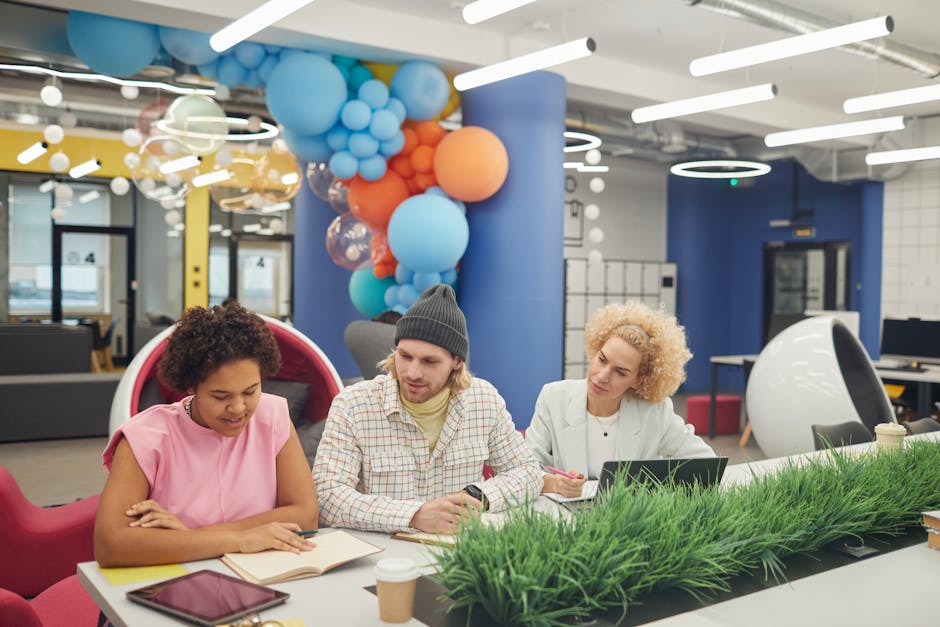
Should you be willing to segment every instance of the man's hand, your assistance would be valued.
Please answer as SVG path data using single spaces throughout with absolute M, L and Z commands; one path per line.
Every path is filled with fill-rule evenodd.
M 482 503 L 464 492 L 454 493 L 438 499 L 424 503 L 410 521 L 410 527 L 429 533 L 437 533 L 452 534 L 456 532 L 463 521 L 482 512 Z

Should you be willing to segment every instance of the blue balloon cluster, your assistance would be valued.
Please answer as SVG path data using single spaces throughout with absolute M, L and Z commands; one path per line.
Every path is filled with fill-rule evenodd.
M 291 49 L 248 41 L 243 41 L 225 52 L 196 65 L 200 74 L 232 88 L 240 86 L 251 89 L 260 89 L 266 85 L 274 69 L 284 57 L 292 54 L 283 54 Z M 164 45 L 172 56 L 177 56 L 165 41 Z M 205 33 L 196 34 L 208 37 Z M 184 61 L 183 57 L 177 57 Z
M 80 11 L 71 10 L 67 18 L 67 35 L 69 43 L 75 55 L 96 72 L 110 76 L 121 77 L 135 74 L 150 64 L 160 50 L 160 41 L 156 25 Z
M 333 61 L 342 74 L 347 83 L 349 100 L 356 99 L 361 85 L 365 82 L 374 78 L 372 71 L 356 59 L 340 55 L 333 55 Z
M 399 263 L 394 274 L 395 284 L 388 286 L 384 293 L 384 303 L 387 308 L 402 314 L 413 304 L 424 290 L 437 284 L 444 283 L 454 287 L 457 279 L 457 272 L 454 267 L 441 272 L 416 272 Z

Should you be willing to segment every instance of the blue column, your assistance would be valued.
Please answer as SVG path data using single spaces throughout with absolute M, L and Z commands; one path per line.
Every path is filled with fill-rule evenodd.
M 359 376 L 359 371 L 345 345 L 343 335 L 346 326 L 350 321 L 364 318 L 353 306 L 348 295 L 348 285 L 351 273 L 333 263 L 326 250 L 325 237 L 327 228 L 337 214 L 330 205 L 313 194 L 308 185 L 304 184 L 294 201 L 294 321 L 296 328 L 314 341 L 327 356 L 342 377 Z M 305 172 L 306 164 L 302 162 L 301 166 Z
M 468 206 L 470 238 L 458 285 L 460 303 L 468 321 L 471 371 L 494 384 L 505 399 L 518 428 L 528 427 L 540 386 L 562 377 L 564 284 L 563 235 L 564 187 L 563 155 L 566 106 L 566 83 L 562 76 L 548 72 L 537 72 L 470 90 L 463 94 L 463 124 L 485 127 L 500 137 L 509 154 L 509 173 L 503 186 L 492 198 Z
M 880 336 L 881 316 L 880 312 L 882 275 L 883 199 L 883 182 L 867 182 L 862 185 L 861 194 L 861 241 L 859 283 L 863 286 L 859 298 L 860 325 L 859 337 L 871 357 L 877 359 L 880 355 Z

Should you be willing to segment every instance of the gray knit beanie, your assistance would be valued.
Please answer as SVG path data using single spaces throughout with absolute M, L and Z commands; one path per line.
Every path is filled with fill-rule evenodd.
M 469 349 L 466 322 L 464 315 L 457 305 L 454 291 L 450 286 L 442 284 L 427 288 L 396 324 L 395 342 L 396 346 L 401 339 L 417 339 L 437 345 L 449 351 L 452 355 L 467 360 Z

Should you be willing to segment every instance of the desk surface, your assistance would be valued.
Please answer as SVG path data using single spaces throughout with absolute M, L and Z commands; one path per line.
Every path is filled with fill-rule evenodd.
M 857 627 L 903 624 L 912 627 L 936 625 L 940 617 L 940 604 L 935 593 L 940 589 L 940 551 L 929 549 L 925 543 L 865 559 L 853 564 L 651 623 L 662 626 L 691 627 L 753 625 L 756 618 L 765 627 L 789 627 L 795 624 L 850 624 Z M 378 560 L 387 557 L 407 557 L 415 560 L 426 574 L 433 571 L 433 548 L 414 543 L 392 540 L 388 534 L 353 531 L 355 535 L 384 548 L 383 552 L 340 567 L 321 577 L 304 579 L 270 586 L 291 594 L 291 599 L 285 604 L 262 612 L 262 619 L 301 618 L 308 627 L 319 625 L 344 625 L 364 627 L 387 625 L 378 619 L 376 597 L 363 588 L 374 584 L 373 567 Z M 108 618 L 117 627 L 142 627 L 185 624 L 163 614 L 127 601 L 125 593 L 151 582 L 112 586 L 102 575 L 94 561 L 78 565 L 79 580 Z M 753 476 L 770 472 L 792 458 L 779 458 L 728 467 L 721 485 L 745 483 Z M 189 571 L 208 569 L 230 572 L 219 560 L 204 560 L 185 564 Z M 545 497 L 538 499 L 536 506 L 544 511 L 560 511 Z M 940 433 L 930 433 L 910 438 L 940 441 Z M 869 449 L 874 445 L 868 443 L 844 448 L 861 451 Z M 426 624 L 413 619 L 403 625 L 418 626 Z M 794 457 L 805 458 L 827 454 L 819 452 Z

